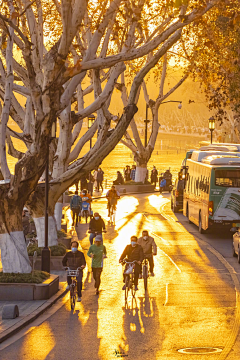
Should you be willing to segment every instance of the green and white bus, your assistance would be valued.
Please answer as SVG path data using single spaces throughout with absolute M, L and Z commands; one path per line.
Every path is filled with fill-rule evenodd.
M 200 234 L 215 224 L 219 226 L 224 225 L 234 227 L 236 223 L 240 223 L 240 152 L 215 151 L 204 149 L 204 150 L 194 151 L 191 158 L 186 161 L 186 166 L 188 167 L 183 202 L 183 214 L 188 217 L 189 221 L 195 224 L 199 227 Z

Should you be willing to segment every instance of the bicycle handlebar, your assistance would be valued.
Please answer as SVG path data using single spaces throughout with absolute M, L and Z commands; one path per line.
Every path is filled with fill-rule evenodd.
M 100 231 L 88 230 L 88 233 L 95 233 L 100 234 L 108 232 L 105 230 Z
M 122 262 L 126 264 L 131 264 L 139 262 L 136 260 L 135 260 L 131 262 L 127 262 L 126 259 L 123 259 Z

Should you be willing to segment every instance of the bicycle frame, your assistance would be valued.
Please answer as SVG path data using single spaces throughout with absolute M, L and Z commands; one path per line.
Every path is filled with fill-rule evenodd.
M 143 268 L 143 272 L 144 288 L 146 292 L 147 289 L 147 285 L 149 274 L 149 262 L 148 258 L 145 258 L 144 261 Z
M 71 277 L 72 283 L 70 285 L 70 305 L 72 310 L 74 310 L 76 301 L 76 297 L 77 281 L 76 277 L 77 278 L 79 274 L 79 270 L 70 270 L 68 267 L 67 272 L 67 276 Z
M 135 297 L 135 293 L 134 280 L 134 271 L 135 263 L 137 262 L 136 260 L 132 262 L 128 262 L 125 260 L 123 260 L 124 264 L 128 265 L 132 265 L 134 264 L 130 273 L 126 273 L 125 276 L 125 307 L 127 306 L 128 298 L 128 294 L 130 290 L 132 294 L 132 299 L 136 298 Z M 124 272 L 124 273 L 129 269 L 127 269 L 125 267 Z

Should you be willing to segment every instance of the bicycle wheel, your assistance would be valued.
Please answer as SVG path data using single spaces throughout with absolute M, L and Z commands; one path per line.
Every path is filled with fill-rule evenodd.
M 74 288 L 71 284 L 70 286 L 70 305 L 72 310 L 73 310 L 75 305 L 74 298 Z
M 135 298 L 135 293 L 136 293 L 135 289 L 134 280 L 133 274 L 131 274 L 130 277 L 130 281 L 129 282 L 132 295 L 132 299 Z
M 143 272 L 144 286 L 145 291 L 147 290 L 148 276 L 148 272 L 147 265 L 143 265 Z
M 125 279 L 125 308 L 127 306 L 128 294 L 129 289 L 128 286 L 128 276 L 126 276 Z

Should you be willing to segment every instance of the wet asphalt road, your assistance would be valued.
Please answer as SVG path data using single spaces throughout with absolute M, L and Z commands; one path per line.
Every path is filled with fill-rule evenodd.
M 238 337 L 239 323 L 239 306 L 236 295 L 240 266 L 231 254 L 231 235 L 224 233 L 201 235 L 197 232 L 197 227 L 188 223 L 182 214 L 173 215 L 168 196 L 142 194 L 138 196 L 125 196 L 119 201 L 115 228 L 108 225 L 108 231 L 104 238 L 104 243 L 107 247 L 108 257 L 104 263 L 100 296 L 95 296 L 89 258 L 87 259 L 88 267 L 84 275 L 84 289 L 82 303 L 78 303 L 74 312 L 70 310 L 68 295 L 57 304 L 54 311 L 45 314 L 43 318 L 25 334 L 20 334 L 13 343 L 6 347 L 4 343 L 0 345 L 0 360 L 14 359 L 25 360 L 48 360 L 52 359 L 63 360 L 67 359 L 76 360 L 125 358 L 130 359 L 168 359 L 172 360 L 179 359 L 203 360 L 208 359 L 224 359 L 235 360 L 240 358 L 240 342 Z M 140 235 L 143 229 L 148 229 L 157 243 L 158 253 L 155 259 L 155 277 L 149 279 L 148 293 L 144 292 L 143 281 L 139 279 L 139 289 L 135 301 L 129 299 L 128 308 L 124 307 L 124 293 L 122 289 L 122 268 L 118 260 L 124 248 L 129 242 L 131 235 Z M 86 234 L 87 225 L 82 225 L 77 228 L 82 248 L 86 255 L 89 244 Z M 93 208 L 106 217 L 106 204 L 103 199 L 93 203 Z M 177 351 L 184 348 L 201 348 L 197 354 L 182 354 Z M 222 350 L 222 352 L 211 354 L 200 354 L 210 347 Z M 230 266 L 225 262 L 224 258 L 229 262 Z

